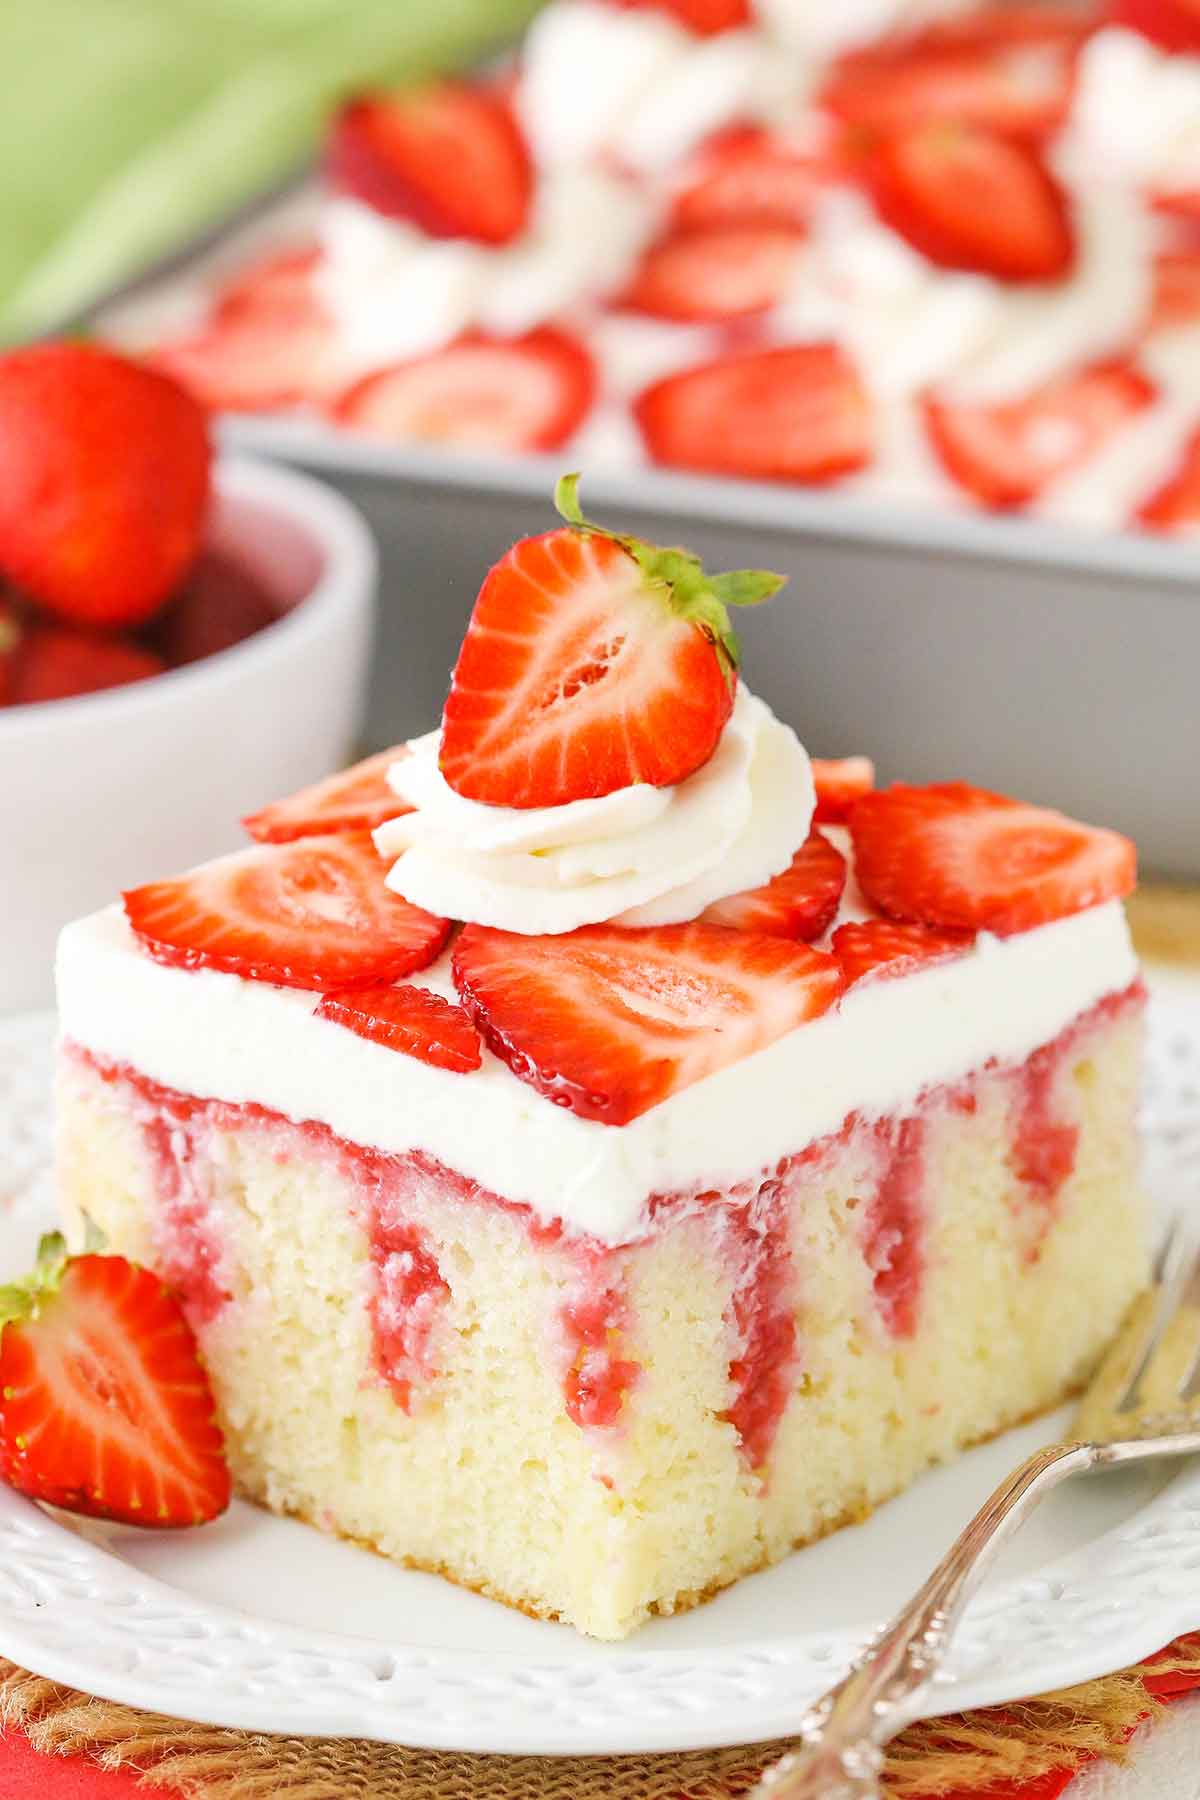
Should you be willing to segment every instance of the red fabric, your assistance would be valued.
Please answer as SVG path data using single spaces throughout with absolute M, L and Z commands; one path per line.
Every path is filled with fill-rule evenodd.
M 3 1800 L 135 1800 L 145 1800 L 145 1788 L 139 1788 L 135 1774 L 100 1770 L 89 1758 L 46 1756 L 35 1751 L 20 1731 L 0 1731 L 0 1795 Z M 1023 1785 L 1004 1784 L 983 1794 L 960 1796 L 956 1800 L 1058 1800 L 1073 1779 L 1071 1770 L 1059 1770 Z M 1173 1673 L 1145 1677 L 1146 1691 L 1167 1702 L 1200 1688 L 1200 1674 Z M 162 1800 L 187 1800 L 179 1791 L 161 1789 Z

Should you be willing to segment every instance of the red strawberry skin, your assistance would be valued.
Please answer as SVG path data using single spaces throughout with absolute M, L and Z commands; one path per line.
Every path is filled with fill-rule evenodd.
M 708 634 L 655 597 L 631 552 L 613 538 L 563 528 L 519 542 L 489 573 L 477 600 L 445 705 L 440 761 L 442 773 L 459 794 L 487 803 L 529 808 L 603 795 L 638 781 L 665 787 L 683 779 L 711 757 L 733 705 L 733 685 Z
M 692 229 L 667 237 L 648 249 L 622 301 L 628 309 L 665 319 L 718 322 L 748 317 L 767 310 L 785 299 L 804 241 L 804 234 L 791 225 L 769 222 L 720 224 Z
M 844 823 L 854 802 L 873 789 L 875 784 L 875 765 L 866 756 L 853 756 L 840 759 L 811 759 L 816 792 L 814 823 Z
M 752 23 L 753 18 L 750 0 L 610 0 L 610 3 L 628 10 L 652 10 L 665 13 L 698 36 L 711 36 Z
M 789 868 L 759 888 L 735 894 L 709 906 L 700 917 L 706 922 L 736 929 L 810 941 L 820 936 L 835 916 L 845 885 L 847 872 L 844 858 L 818 831 L 814 831 L 796 853 Z
M 162 673 L 166 665 L 155 653 L 131 639 L 78 630 L 51 624 L 33 623 L 24 628 L 18 648 L 13 653 L 9 681 L 9 699 L 11 704 L 30 704 L 77 697 L 140 681 Z
M 984 930 L 1003 935 L 1024 931 L 1128 894 L 1136 882 L 1136 853 L 1130 841 L 1113 831 L 1083 825 L 1060 814 L 958 782 L 921 787 L 898 785 L 868 795 L 855 805 L 849 819 L 858 882 L 872 903 L 893 918 L 955 929 Z
M 563 331 L 546 327 L 512 340 L 472 334 L 428 355 L 373 372 L 336 397 L 330 407 L 338 424 L 391 441 L 454 445 L 482 450 L 544 451 L 558 448 L 578 429 L 592 406 L 598 381 L 591 357 L 578 341 Z
M 482 1061 L 479 1033 L 463 1008 L 428 990 L 416 986 L 403 984 L 367 987 L 323 996 L 316 1010 L 316 1016 L 333 1021 L 365 1039 L 453 1072 L 468 1073 L 478 1068 Z
M 154 646 L 171 666 L 186 665 L 231 648 L 275 622 L 280 616 L 280 608 L 254 577 L 238 562 L 218 551 L 203 550 L 183 584 L 154 623 L 150 636 Z
M 930 395 L 925 402 L 925 422 L 933 445 L 948 473 L 987 507 L 1002 509 L 1026 505 L 1052 480 L 1080 464 L 1157 397 L 1154 385 L 1140 370 L 1126 362 L 1113 360 L 1057 376 L 1021 400 L 987 405 L 954 404 Z
M 209 1384 L 182 1309 L 154 1274 L 119 1257 L 89 1254 L 70 1261 L 0 1333 L 0 1476 L 22 1493 L 79 1514 L 154 1528 L 192 1526 L 217 1518 L 230 1503 L 231 1484 Z
M 652 459 L 667 466 L 764 480 L 824 484 L 863 467 L 873 453 L 870 402 L 856 369 L 841 349 L 833 344 L 809 344 L 739 353 L 666 377 L 646 389 L 635 402 L 634 415 Z
M 205 413 L 180 386 L 159 373 L 92 345 L 63 341 L 12 351 L 0 359 L 0 570 L 25 593 L 70 623 L 96 627 L 140 625 L 160 607 L 194 561 L 200 546 L 210 493 L 210 447 Z
M 596 926 L 555 937 L 533 938 L 468 924 L 456 942 L 453 959 L 454 981 L 485 1042 L 517 1075 L 555 1103 L 599 1122 L 621 1126 L 682 1089 L 751 1054 L 830 1008 L 842 990 L 842 975 L 834 959 L 790 940 L 700 923 L 643 930 Z
M 1142 34 L 1166 50 L 1182 53 L 1200 53 L 1200 7 L 1195 0 L 1115 0 L 1110 10 L 1114 21 Z
M 954 122 L 937 121 L 896 132 L 882 140 L 867 162 L 867 183 L 878 215 L 926 258 L 944 268 L 982 273 L 1007 282 L 1059 282 L 1071 274 L 1076 252 L 1065 192 L 1034 150 L 994 133 Z
M 207 968 L 281 986 L 320 991 L 370 985 L 407 975 L 432 963 L 447 941 L 451 923 L 411 905 L 387 890 L 369 835 L 347 833 L 260 846 L 214 861 L 176 879 L 150 884 L 124 893 L 125 914 L 142 945 L 158 961 L 188 969 Z
M 448 80 L 394 95 L 366 96 L 347 104 L 334 123 L 327 146 L 326 169 L 331 183 L 386 216 L 409 221 L 435 238 L 470 238 L 489 245 L 507 244 L 523 230 L 530 210 L 534 175 L 529 152 L 511 107 L 499 92 Z
M 10 704 L 13 697 L 13 686 L 17 655 L 23 634 L 23 624 L 15 605 L 5 599 L 0 599 L 0 707 Z
M 868 978 L 901 976 L 930 963 L 951 960 L 965 953 L 975 941 L 974 932 L 938 930 L 922 924 L 883 919 L 843 923 L 833 934 L 832 951 L 842 970 L 848 987 Z
M 391 790 L 386 778 L 389 767 L 408 754 L 407 746 L 400 745 L 376 754 L 316 784 L 269 805 L 243 819 L 242 824 L 251 837 L 262 843 L 286 843 L 302 837 L 348 832 L 370 832 L 384 822 L 414 810 Z

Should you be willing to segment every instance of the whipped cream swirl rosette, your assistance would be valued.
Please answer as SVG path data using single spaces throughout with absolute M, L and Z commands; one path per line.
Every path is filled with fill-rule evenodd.
M 603 796 L 544 808 L 518 809 L 466 800 L 447 784 L 438 768 L 439 732 L 412 741 L 410 755 L 389 770 L 389 785 L 417 810 L 378 827 L 374 840 L 382 856 L 397 858 L 385 879 L 403 898 L 438 914 L 528 935 L 555 934 L 606 921 L 633 927 L 691 921 L 717 899 L 762 884 L 784 870 L 809 833 L 816 802 L 811 762 L 793 732 L 741 684 L 730 716 L 711 759 L 675 787 L 628 786 Z

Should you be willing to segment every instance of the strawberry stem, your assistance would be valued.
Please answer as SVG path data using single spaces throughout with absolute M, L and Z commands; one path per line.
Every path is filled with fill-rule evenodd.
M 728 608 L 755 605 L 772 598 L 787 578 L 771 571 L 749 569 L 709 575 L 698 557 L 681 547 L 658 548 L 632 535 L 616 532 L 588 520 L 582 513 L 578 493 L 580 473 L 563 474 L 556 484 L 554 499 L 558 514 L 575 530 L 605 538 L 618 544 L 635 560 L 649 581 L 662 589 L 672 610 L 697 625 L 716 645 L 729 679 L 733 680 L 740 661 L 740 647 L 729 617 Z

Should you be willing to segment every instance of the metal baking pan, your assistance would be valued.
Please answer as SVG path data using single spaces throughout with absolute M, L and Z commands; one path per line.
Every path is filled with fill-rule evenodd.
M 789 585 L 773 603 L 741 619 L 747 679 L 819 755 L 868 751 L 885 779 L 961 777 L 1118 827 L 1138 839 L 1145 867 L 1168 876 L 1200 879 L 1200 544 L 1066 530 L 1023 519 L 889 509 L 839 494 L 639 469 L 585 473 L 584 502 L 591 515 L 663 542 L 685 542 L 715 568 L 767 565 L 789 575 Z M 486 568 L 514 539 L 552 524 L 551 491 L 564 457 L 486 458 L 381 445 L 306 419 L 240 415 L 220 421 L 222 441 L 239 450 L 279 458 L 320 472 L 363 510 L 378 537 L 382 556 L 381 631 L 369 702 L 368 740 L 377 746 L 422 731 L 437 719 L 465 621 Z M 184 254 L 92 312 L 89 322 L 101 330 L 129 306 L 229 260 L 234 234 L 225 232 Z M 272 211 L 256 210 L 248 231 L 259 241 L 272 234 Z M 239 255 L 248 244 L 245 215 L 235 223 Z

